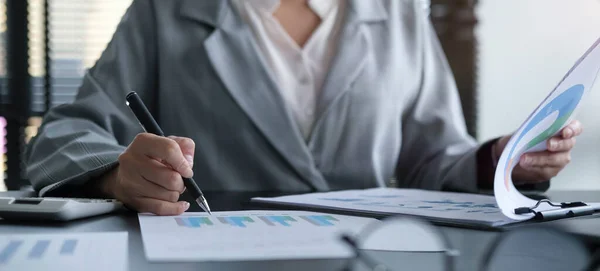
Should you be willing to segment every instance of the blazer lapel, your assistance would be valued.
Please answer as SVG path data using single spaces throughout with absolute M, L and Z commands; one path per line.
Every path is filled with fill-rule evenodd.
M 336 99 L 350 89 L 353 83 L 364 68 L 370 48 L 366 38 L 366 23 L 379 22 L 387 19 L 387 14 L 381 0 L 349 0 L 347 4 L 345 17 L 337 45 L 337 52 L 333 59 L 329 72 L 326 78 L 318 101 L 316 113 L 318 117 L 314 127 L 318 125 L 329 107 L 333 105 Z
M 316 168 L 311 154 L 297 126 L 286 108 L 275 83 L 265 66 L 249 29 L 228 1 L 190 0 L 184 0 L 181 9 L 181 14 L 185 17 L 215 26 L 214 32 L 205 40 L 204 45 L 214 69 L 230 94 L 262 133 L 282 156 L 295 170 L 299 174 L 300 178 L 316 190 L 328 190 L 328 186 L 320 173 Z

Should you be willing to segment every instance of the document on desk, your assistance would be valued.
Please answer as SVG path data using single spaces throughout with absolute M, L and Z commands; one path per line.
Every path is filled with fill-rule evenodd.
M 287 196 L 271 198 L 253 198 L 251 202 L 275 205 L 290 208 L 299 208 L 323 211 L 338 211 L 362 215 L 381 217 L 397 215 L 408 215 L 419 216 L 435 222 L 457 225 L 468 225 L 478 227 L 497 227 L 517 222 L 505 217 L 497 206 L 493 196 L 447 192 L 429 191 L 416 189 L 374 188 L 365 190 L 350 190 Z
M 512 219 L 519 220 L 527 220 L 534 217 L 534 213 L 516 214 L 515 209 L 523 207 L 534 207 L 539 202 L 523 195 L 515 188 L 512 178 L 512 171 L 519 163 L 521 156 L 526 153 L 546 150 L 547 140 L 556 135 L 575 118 L 577 112 L 583 103 L 588 93 L 592 90 L 600 72 L 600 38 L 583 55 L 567 73 L 559 83 L 539 105 L 516 131 L 507 144 L 499 160 L 494 179 L 494 192 L 497 203 L 502 210 L 503 214 Z M 557 207 L 544 203 L 535 208 L 535 212 L 569 212 L 560 207 L 560 202 Z M 575 212 L 588 212 L 590 207 L 598 211 L 598 204 L 594 203 L 588 206 L 578 207 L 579 210 L 570 209 Z
M 114 232 L 110 233 L 88 233 L 66 234 L 20 234 L 0 235 L 0 270 L 54 270 L 58 271 L 75 270 L 103 271 L 107 270 L 116 271 L 124 271 L 128 269 L 128 263 L 127 232 Z
M 354 235 L 370 223 L 380 223 L 374 219 L 309 212 L 289 211 L 236 211 L 234 212 L 213 212 L 212 216 L 205 213 L 185 213 L 179 216 L 157 216 L 149 214 L 139 214 L 139 219 L 146 258 L 151 261 L 229 261 L 295 259 L 338 258 L 351 257 L 352 251 L 340 239 L 342 232 Z

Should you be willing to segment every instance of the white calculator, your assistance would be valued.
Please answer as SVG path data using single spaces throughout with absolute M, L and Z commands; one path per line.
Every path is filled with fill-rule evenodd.
M 124 209 L 123 204 L 119 201 L 112 199 L 97 199 L 75 198 L 56 198 L 46 197 L 42 198 L 32 197 L 0 197 L 0 218 L 7 220 L 45 220 L 66 221 L 104 214 Z

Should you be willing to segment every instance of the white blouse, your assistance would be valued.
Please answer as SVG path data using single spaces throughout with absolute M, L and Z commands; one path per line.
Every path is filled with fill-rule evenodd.
M 309 7 L 321 18 L 321 23 L 303 47 L 299 46 L 289 35 L 273 15 L 280 4 L 280 0 L 262 0 L 258 1 L 238 0 L 233 0 L 234 5 L 253 31 L 256 40 L 260 51 L 265 58 L 269 70 L 279 89 L 287 108 L 295 119 L 305 139 L 309 139 L 315 119 L 315 108 L 332 59 L 335 53 L 337 38 L 342 21 L 344 1 L 334 0 L 308 0 Z

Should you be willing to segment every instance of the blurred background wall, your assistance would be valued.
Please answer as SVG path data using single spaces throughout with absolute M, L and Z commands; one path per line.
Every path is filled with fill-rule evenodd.
M 576 60 L 600 34 L 600 0 L 422 0 L 425 5 L 432 4 L 431 9 L 423 8 L 430 13 L 451 64 L 458 83 L 470 133 L 481 142 L 513 131 L 554 87 Z M 49 107 L 71 101 L 86 69 L 92 66 L 105 47 L 131 0 L 0 0 L 0 151 L 4 154 L 0 158 L 0 191 L 7 188 L 1 180 L 8 176 L 8 188 L 18 188 L 22 169 L 17 160 L 20 142 L 27 142 L 36 132 L 42 116 Z M 579 117 L 586 129 L 574 152 L 571 165 L 552 182 L 551 189 L 600 189 L 600 120 L 600 83 L 590 96 Z M 8 90 L 7 77 L 7 1 L 26 4 L 26 12 L 18 10 L 19 14 L 26 14 L 27 48 L 21 48 L 28 61 L 28 90 Z M 31 105 L 23 119 L 10 113 L 11 98 L 24 91 L 30 93 Z

